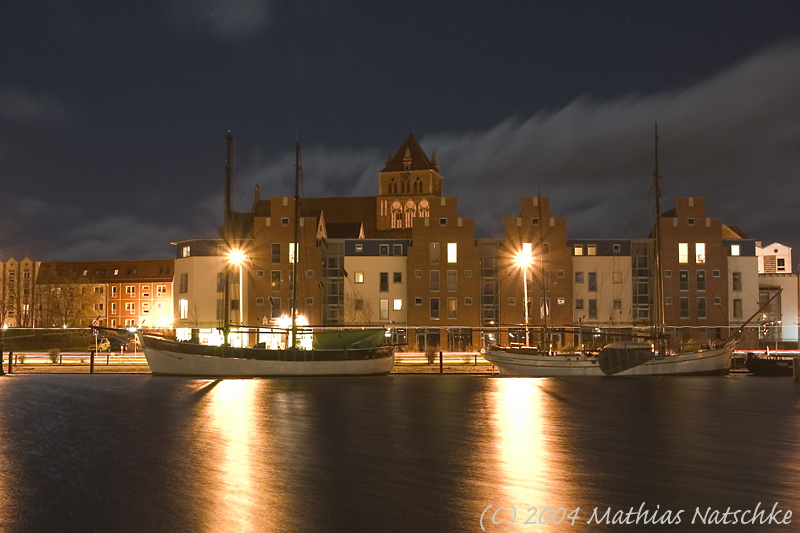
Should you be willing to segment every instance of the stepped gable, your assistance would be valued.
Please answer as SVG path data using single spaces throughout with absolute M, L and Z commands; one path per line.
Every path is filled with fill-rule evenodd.
M 409 170 L 437 170 L 437 165 L 432 163 L 419 144 L 413 134 L 409 135 L 395 154 L 387 159 L 385 166 L 380 172 L 389 172 Z M 406 165 L 409 161 L 411 166 Z

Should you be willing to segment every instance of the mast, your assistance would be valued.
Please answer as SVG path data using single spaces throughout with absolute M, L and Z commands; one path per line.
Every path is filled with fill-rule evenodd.
M 658 124 L 656 121 L 655 126 L 654 155 L 655 159 L 654 182 L 655 206 L 655 234 L 654 267 L 656 276 L 654 316 L 654 322 L 658 334 L 663 336 L 664 330 L 664 318 L 665 314 L 664 305 L 664 292 L 661 243 L 660 214 L 660 177 L 658 163 Z
M 225 137 L 226 143 L 225 188 L 225 207 L 222 234 L 223 241 L 226 247 L 230 247 L 232 239 L 232 216 L 231 193 L 233 177 L 234 139 L 229 129 Z M 230 266 L 227 259 L 225 263 L 223 301 L 224 299 L 223 312 L 223 341 L 225 345 L 229 344 L 230 322 Z
M 543 316 L 542 343 L 542 347 L 549 353 L 550 349 L 549 344 L 548 322 L 547 321 L 549 308 L 547 300 L 547 281 L 545 271 L 545 259 L 543 235 L 543 226 L 544 222 L 542 218 L 541 201 L 540 193 L 537 188 L 537 203 L 539 219 L 539 236 L 538 243 L 541 267 L 541 280 L 543 303 L 542 302 Z
M 291 317 L 291 346 L 292 350 L 296 350 L 297 344 L 297 293 L 298 280 L 297 275 L 299 255 L 300 196 L 300 182 L 302 174 L 301 157 L 301 145 L 297 142 L 296 147 L 294 210 L 294 233 L 293 237 L 294 255 L 292 265 L 292 291 L 290 311 Z

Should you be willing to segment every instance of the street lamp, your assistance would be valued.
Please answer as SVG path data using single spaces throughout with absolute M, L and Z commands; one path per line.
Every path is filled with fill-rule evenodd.
M 532 252 L 532 247 L 531 243 L 523 243 L 522 249 L 517 253 L 514 259 L 515 265 L 523 271 L 523 289 L 524 313 L 525 335 L 525 345 L 529 347 L 529 307 L 527 283 L 528 269 L 532 266 L 534 258 Z
M 239 308 L 238 321 L 242 325 L 244 316 L 243 311 L 243 268 L 244 264 L 247 259 L 247 255 L 242 249 L 232 249 L 228 252 L 227 259 L 230 264 L 238 267 L 239 275 Z

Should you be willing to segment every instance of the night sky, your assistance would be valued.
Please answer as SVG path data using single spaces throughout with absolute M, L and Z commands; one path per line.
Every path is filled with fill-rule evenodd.
M 378 172 L 412 130 L 427 153 L 438 152 L 446 195 L 458 197 L 460 215 L 475 217 L 478 237 L 499 237 L 503 218 L 517 216 L 520 196 L 550 196 L 553 215 L 567 217 L 570 238 L 645 237 L 652 221 L 653 128 L 659 122 L 663 209 L 673 207 L 676 196 L 706 196 L 709 214 L 767 244 L 777 241 L 800 248 L 800 2 L 792 1 L 470 1 L 144 0 L 137 2 L 3 0 L 0 13 L 0 259 L 81 260 L 173 257 L 172 240 L 215 237 L 222 214 L 226 130 L 236 137 L 237 210 L 249 210 L 256 182 L 263 197 L 292 194 L 294 141 L 298 138 L 303 146 L 305 196 L 369 196 L 377 194 Z

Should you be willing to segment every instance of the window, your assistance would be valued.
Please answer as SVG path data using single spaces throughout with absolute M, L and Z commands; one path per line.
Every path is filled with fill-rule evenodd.
M 216 289 L 217 293 L 223 293 L 225 289 L 225 274 L 223 273 L 217 273 L 217 285 Z
M 397 311 L 401 311 L 403 307 L 402 302 L 404 301 L 401 299 L 394 299 L 393 302 L 393 310 Z
M 689 226 L 694 226 L 695 224 L 695 218 L 690 217 L 689 219 L 688 217 L 688 222 L 687 220 Z
M 179 292 L 182 293 L 188 293 L 188 273 L 181 273 L 180 275 Z M 113 287 L 112 294 L 116 292 L 116 287 Z
M 115 314 L 117 310 L 117 306 L 116 302 L 112 302 L 111 305 L 111 310 L 112 314 Z
M 166 289 L 166 285 L 158 285 L 157 284 L 156 289 L 157 296 L 161 296 L 165 295 L 167 291 Z
M 430 258 L 430 262 L 437 265 L 440 261 L 440 257 L 441 247 L 440 243 L 431 242 L 429 246 Z
M 359 311 L 363 310 L 364 299 L 356 299 L 354 302 L 354 310 Z
M 516 305 L 516 298 L 514 297 L 508 297 L 508 306 L 512 306 L 512 307 Z
M 403 254 L 403 249 L 402 244 L 393 244 L 393 252 L 392 252 L 394 256 L 402 256 Z
M 622 283 L 622 273 L 620 272 L 613 272 L 612 275 L 612 279 L 613 283 L 617 284 Z
M 679 290 L 684 291 L 689 291 L 689 274 L 688 270 L 679 270 Z
M 573 254 L 576 256 L 582 256 L 583 254 L 583 245 L 574 245 L 573 250 Z
M 447 319 L 457 319 L 457 298 L 448 298 L 447 303 Z
M 672 270 L 670 269 L 665 269 L 664 272 L 664 277 L 667 278 L 671 278 L 672 276 Z
M 135 290 L 135 286 L 126 286 L 126 295 L 130 297 L 136 296 L 135 295 L 136 291 Z
M 565 276 L 565 271 L 563 270 L 557 270 L 557 277 L 560 278 L 564 278 Z
M 665 297 L 664 300 L 665 305 L 667 306 L 671 306 L 672 304 L 672 297 Z
M 186 245 L 181 248 L 181 257 L 190 257 L 191 253 L 191 249 L 189 245 Z M 115 275 L 117 275 L 118 271 L 119 270 L 115 270 Z
M 447 224 L 447 218 L 440 218 L 439 221 L 440 226 L 446 226 Z
M 188 319 L 189 300 L 185 299 L 179 299 L 179 317 L 184 320 Z
M 359 243 L 360 244 L 355 244 L 355 252 L 358 253 L 362 253 L 363 251 L 363 244 Z
M 299 261 L 299 250 L 296 250 L 296 246 L 297 247 L 295 243 L 289 243 L 289 263 L 292 264 L 296 262 L 294 261 Z
M 271 248 L 271 261 L 273 264 L 277 264 L 281 263 L 281 243 L 272 243 Z
M 274 269 L 271 273 L 271 290 L 276 291 L 281 289 L 281 272 Z
M 620 253 L 621 251 L 621 245 L 617 243 L 616 243 L 612 245 L 613 252 L 616 253 Z
M 457 291 L 457 270 L 447 270 L 447 291 Z
M 596 319 L 598 315 L 597 314 L 597 300 L 595 299 L 589 299 L 588 302 L 589 306 L 588 313 L 589 318 Z
M 713 269 L 712 274 L 714 278 L 718 278 L 722 275 L 721 274 L 720 270 L 714 270 Z
M 265 271 L 263 270 L 256 270 L 256 276 L 262 278 L 265 276 Z
M 314 276 L 314 270 L 310 269 L 307 269 L 306 272 L 306 277 L 309 278 L 313 278 Z M 346 273 L 345 274 L 346 276 Z
M 697 270 L 696 273 L 696 290 L 701 291 L 706 291 L 706 275 L 705 270 Z
M 742 317 L 742 300 L 740 299 L 734 299 L 733 302 L 733 314 L 734 318 L 741 319 Z
M 133 302 L 127 302 L 125 305 L 125 310 L 130 314 L 134 314 L 135 312 L 135 303 Z
M 706 297 L 697 297 L 697 319 L 703 319 L 707 318 L 706 301 Z
M 697 264 L 701 264 L 705 263 L 706 258 L 705 243 L 695 243 L 695 261 Z
M 584 283 L 584 273 L 582 272 L 575 272 L 575 283 Z
M 398 283 L 402 283 L 402 272 L 394 272 L 393 275 L 393 283 L 398 284 Z
M 681 297 L 679 301 L 680 307 L 680 318 L 685 319 L 689 318 L 689 297 Z
M 622 300 L 620 299 L 614 299 L 613 302 L 613 310 L 617 311 L 621 311 L 622 309 Z
M 416 297 L 415 300 L 415 305 L 420 306 L 422 305 L 423 301 L 424 300 L 420 297 Z
M 740 245 L 738 244 L 732 244 L 730 248 L 730 252 L 731 256 L 740 256 Z
M 276 298 L 270 297 L 269 299 L 271 307 L 271 318 L 277 318 L 281 316 L 282 309 L 281 304 L 281 298 Z
M 363 284 L 364 282 L 364 272 L 358 271 L 357 270 L 354 274 L 354 283 L 359 284 Z
M 597 249 L 596 245 L 592 244 L 588 244 L 590 245 L 587 245 L 587 255 L 590 256 L 596 256 L 597 254 Z
M 438 291 L 440 287 L 440 272 L 437 270 L 430 270 L 430 290 L 434 291 Z
M 447 262 L 452 264 L 453 263 L 457 263 L 457 243 L 447 243 Z
M 287 217 L 282 217 L 281 220 L 281 225 L 284 226 L 288 226 L 289 224 L 289 218 Z
M 592 292 L 596 292 L 597 290 L 597 276 L 596 272 L 589 272 L 588 275 L 588 291 Z
M 256 297 L 255 302 L 257 307 L 258 306 L 263 306 L 264 304 L 264 297 Z
M 380 317 L 379 315 L 380 320 L 388 320 L 389 316 L 389 299 L 380 299 L 379 303 L 380 313 Z
M 387 244 L 380 244 L 379 247 L 379 255 L 382 256 L 388 256 L 389 254 L 389 245 Z
M 440 302 L 439 298 L 430 298 L 430 319 L 440 319 Z
M 417 279 L 421 279 L 423 276 L 423 271 L 420 269 L 416 269 L 415 272 L 415 278 Z
M 472 298 L 473 297 L 466 297 L 465 296 L 464 301 L 465 306 L 471 306 L 473 301 Z
M 465 269 L 463 275 L 465 279 L 471 279 L 472 277 L 472 271 L 471 269 L 467 269 L 466 271 Z
M 688 263 L 688 243 L 678 243 L 678 263 Z
M 721 305 L 722 301 L 721 297 L 714 297 L 714 301 L 713 299 L 714 305 L 718 306 Z
M 379 291 L 382 292 L 388 292 L 388 284 L 389 286 L 388 277 L 388 272 L 381 272 L 379 276 L 380 276 L 379 285 Z M 388 303 L 387 305 L 387 310 L 388 308 Z
M 741 272 L 732 272 L 732 290 L 735 292 L 742 292 L 742 277 Z
M 578 310 L 583 310 L 584 308 L 584 300 L 582 299 L 576 299 L 575 302 L 575 309 Z
M 785 258 L 777 258 L 777 270 L 780 271 L 785 271 Z

